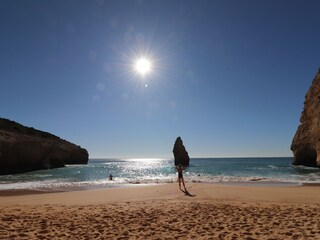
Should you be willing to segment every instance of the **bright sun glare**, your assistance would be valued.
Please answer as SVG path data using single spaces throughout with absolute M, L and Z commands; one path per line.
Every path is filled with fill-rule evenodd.
M 139 61 L 138 59 L 135 65 L 135 68 L 138 73 L 142 75 L 144 75 L 149 72 L 150 72 L 151 68 L 151 64 L 150 61 L 144 58 L 140 58 Z

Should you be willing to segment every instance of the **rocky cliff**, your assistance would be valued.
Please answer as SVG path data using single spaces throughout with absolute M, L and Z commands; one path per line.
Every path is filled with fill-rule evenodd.
M 88 160 L 88 152 L 84 149 L 49 133 L 30 128 L 6 119 L 0 118 L 0 175 L 8 174 L 21 173 L 36 170 L 63 167 L 67 164 L 87 164 Z
M 178 137 L 175 142 L 173 150 L 174 158 L 174 162 L 175 166 L 179 165 L 180 164 L 183 166 L 189 166 L 189 158 L 188 153 L 186 150 L 182 140 L 181 137 Z
M 320 68 L 312 83 L 305 97 L 304 108 L 300 120 L 300 124 L 294 137 L 292 142 L 291 149 L 294 155 L 294 165 L 301 165 L 313 167 L 320 167 Z

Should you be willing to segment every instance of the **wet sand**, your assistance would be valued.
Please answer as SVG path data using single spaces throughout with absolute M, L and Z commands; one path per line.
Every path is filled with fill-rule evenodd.
M 210 184 L 187 184 L 188 189 L 192 196 L 188 196 L 182 193 L 175 184 L 129 188 L 104 189 L 57 193 L 47 193 L 0 197 L 0 239 L 320 239 L 320 186 L 291 186 L 287 187 L 265 186 L 241 186 Z

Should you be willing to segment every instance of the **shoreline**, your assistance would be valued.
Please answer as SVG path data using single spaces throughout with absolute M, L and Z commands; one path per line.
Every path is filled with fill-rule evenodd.
M 45 194 L 54 193 L 73 192 L 82 191 L 99 190 L 131 188 L 166 185 L 169 184 L 178 184 L 174 182 L 175 183 L 142 183 L 122 184 L 118 184 L 106 186 L 76 186 L 70 187 L 50 188 L 28 189 L 10 189 L 0 190 L 0 197 L 20 196 L 27 195 Z M 187 186 L 191 184 L 199 184 L 235 186 L 252 187 L 278 187 L 282 188 L 283 187 L 297 187 L 301 186 L 316 187 L 320 187 L 320 183 L 306 183 L 290 182 L 286 182 L 266 181 L 268 182 L 260 181 L 252 181 L 248 182 L 220 182 L 216 183 L 190 182 L 186 182 Z
M 255 183 L 250 184 L 234 183 L 236 184 L 214 183 L 186 183 L 187 190 L 193 195 L 194 188 L 199 195 L 197 199 L 201 196 L 209 196 L 210 199 L 224 199 L 229 198 L 233 199 L 254 200 L 258 199 L 264 201 L 266 200 L 277 201 L 285 199 L 303 202 L 302 199 L 310 203 L 320 203 L 320 185 L 280 185 L 276 184 L 264 185 L 259 185 Z M 100 187 L 88 188 L 77 187 L 77 188 L 54 189 L 38 190 L 4 190 L 0 191 L 0 207 L 2 203 L 10 203 L 10 199 L 19 202 L 20 199 L 53 199 L 56 197 L 65 196 L 67 197 L 77 195 L 81 196 L 81 198 L 86 199 L 88 195 L 102 195 L 107 194 L 104 197 L 107 202 L 112 201 L 115 199 L 122 200 L 132 200 L 132 195 L 140 195 L 143 197 L 145 192 L 149 192 L 156 195 L 154 197 L 166 198 L 166 195 L 173 193 L 177 196 L 185 195 L 179 190 L 178 183 L 168 183 L 166 184 L 135 184 L 109 188 Z M 116 196 L 109 199 L 110 195 Z M 126 193 L 131 193 L 126 197 Z M 157 194 L 161 192 L 163 194 Z
M 128 188 L 142 187 L 151 186 L 164 185 L 162 184 L 156 184 L 151 183 L 153 184 L 121 184 L 105 186 L 80 186 L 66 187 L 54 188 L 50 189 L 50 188 L 28 189 L 12 189 L 0 190 L 0 197 L 13 196 L 41 194 L 57 193 L 72 192 L 83 191 L 100 190 Z

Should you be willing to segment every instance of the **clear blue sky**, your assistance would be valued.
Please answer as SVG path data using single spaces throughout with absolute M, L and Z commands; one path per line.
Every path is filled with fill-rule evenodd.
M 252 156 L 291 156 L 290 145 L 299 123 L 305 95 L 320 65 L 320 1 L 272 0 L 265 1 L 245 0 L 196 1 L 150 0 L 111 1 L 107 0 L 86 1 L 48 0 L 28 1 L 0 0 L 0 116 L 52 133 L 86 148 L 91 157 L 172 157 L 172 147 L 177 136 L 181 136 L 191 157 Z M 149 75 L 142 78 L 133 71 L 134 60 L 140 56 L 147 56 L 152 63 L 153 69 Z

